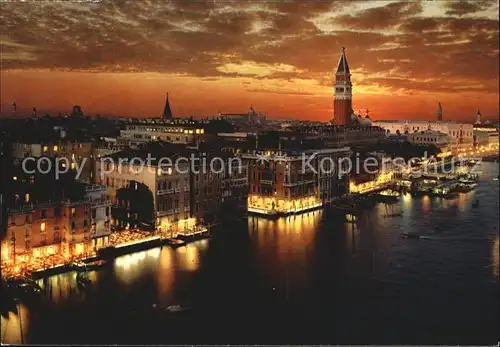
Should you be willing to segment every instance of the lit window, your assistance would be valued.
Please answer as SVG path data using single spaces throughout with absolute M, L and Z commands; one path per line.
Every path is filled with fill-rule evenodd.
M 74 208 L 71 209 L 72 216 L 75 216 L 76 214 L 76 209 Z
M 58 147 L 59 146 L 55 145 L 54 144 L 53 151 L 57 152 L 58 151 Z
M 25 196 L 25 202 L 29 202 L 30 201 L 30 197 L 29 193 L 26 193 Z
M 204 134 L 204 129 L 201 129 L 200 132 L 202 134 Z
M 17 176 L 15 176 L 14 175 L 13 180 L 17 180 Z
M 75 162 L 71 163 L 71 169 L 75 169 L 75 163 L 73 163 Z
M 42 224 L 41 222 L 41 231 L 44 232 L 45 232 L 46 228 L 46 225 L 44 221 Z
M 48 151 L 48 146 L 43 146 L 43 152 L 44 152 Z

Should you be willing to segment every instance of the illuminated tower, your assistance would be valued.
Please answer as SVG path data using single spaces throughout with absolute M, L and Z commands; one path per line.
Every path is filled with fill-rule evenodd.
M 169 102 L 169 96 L 167 92 L 166 97 L 166 102 L 163 114 L 162 119 L 167 120 L 171 120 L 173 117 Z
M 344 125 L 351 124 L 352 104 L 352 89 L 351 76 L 345 52 L 345 47 L 342 47 L 342 53 L 340 57 L 336 73 L 335 72 L 334 91 L 334 108 L 333 123 L 336 125 Z
M 438 106 L 436 111 L 437 121 L 442 121 L 443 119 L 443 113 L 442 106 L 440 102 L 438 102 Z

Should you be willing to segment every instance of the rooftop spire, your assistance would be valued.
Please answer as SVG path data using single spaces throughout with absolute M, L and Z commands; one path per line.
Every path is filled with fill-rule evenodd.
M 345 47 L 342 47 L 342 52 L 340 57 L 336 74 L 345 74 L 350 75 L 350 72 L 347 60 L 345 53 Z
M 166 102 L 162 118 L 165 120 L 169 120 L 173 118 L 173 117 L 169 102 L 169 95 L 167 91 L 166 98 Z

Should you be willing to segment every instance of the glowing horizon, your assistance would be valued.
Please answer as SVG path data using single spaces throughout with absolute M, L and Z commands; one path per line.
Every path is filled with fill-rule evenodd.
M 1 99 L 3 115 L 10 114 L 13 101 L 22 112 L 29 112 L 33 106 L 41 113 L 71 112 L 72 105 L 81 105 L 85 115 L 99 114 L 132 117 L 160 117 L 168 91 L 174 117 L 213 117 L 219 112 L 244 113 L 251 106 L 271 118 L 292 118 L 327 121 L 332 117 L 333 97 L 332 78 L 341 50 L 344 45 L 353 77 L 353 111 L 369 109 L 372 119 L 434 119 L 438 101 L 443 105 L 443 118 L 474 122 L 478 108 L 485 119 L 498 120 L 499 106 L 498 72 L 499 56 L 498 31 L 498 3 L 419 2 L 371 1 L 350 3 L 341 1 L 261 3 L 173 2 L 152 2 L 121 4 L 110 2 L 82 3 L 3 3 L 2 19 L 6 28 L 1 36 L 2 54 Z

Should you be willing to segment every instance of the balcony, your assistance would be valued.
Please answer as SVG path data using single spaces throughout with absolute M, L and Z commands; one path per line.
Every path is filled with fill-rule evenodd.
M 111 206 L 112 205 L 112 201 L 107 199 L 105 200 L 96 200 L 91 202 L 91 204 L 92 208 L 103 207 Z
M 186 207 L 184 207 L 184 211 L 190 211 L 190 207 L 188 206 Z
M 173 211 L 176 213 L 180 213 L 180 209 L 178 208 L 177 208 Z
M 189 192 L 190 191 L 190 187 L 184 187 L 184 192 Z
M 174 191 L 176 193 L 180 193 L 180 188 L 175 188 Z
M 165 195 L 174 193 L 174 189 L 162 189 L 164 190 L 159 190 L 157 191 L 157 195 Z
M 260 184 L 272 185 L 273 183 L 273 181 L 271 180 L 260 180 Z

